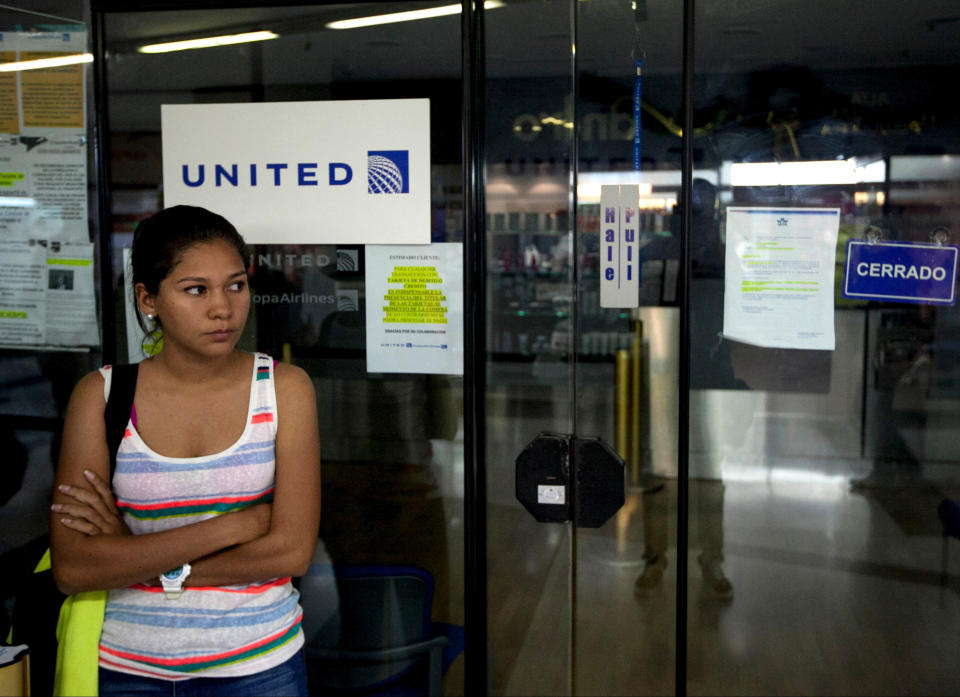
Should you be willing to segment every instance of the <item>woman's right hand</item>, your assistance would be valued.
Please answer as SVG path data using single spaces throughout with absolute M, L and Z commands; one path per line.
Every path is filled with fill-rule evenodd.
M 66 516 L 59 519 L 61 524 L 90 536 L 97 535 L 131 535 L 116 505 L 112 491 L 103 480 L 90 470 L 84 470 L 84 475 L 93 487 L 93 492 L 81 486 L 59 485 L 59 491 L 75 500 L 77 503 L 54 504 L 51 509 Z

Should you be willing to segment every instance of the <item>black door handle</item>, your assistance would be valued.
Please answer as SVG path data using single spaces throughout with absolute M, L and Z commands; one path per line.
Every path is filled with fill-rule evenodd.
M 572 522 L 579 527 L 600 527 L 623 506 L 625 493 L 624 463 L 621 457 L 599 438 L 583 438 L 565 434 L 541 433 L 517 456 L 515 464 L 515 486 L 517 500 L 540 522 Z

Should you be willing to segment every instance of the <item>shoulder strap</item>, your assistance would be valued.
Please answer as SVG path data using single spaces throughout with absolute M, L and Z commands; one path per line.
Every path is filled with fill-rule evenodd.
M 110 392 L 104 412 L 108 450 L 110 455 L 110 479 L 111 481 L 116 467 L 116 457 L 119 446 L 123 438 L 133 405 L 138 373 L 138 364 L 113 365 Z

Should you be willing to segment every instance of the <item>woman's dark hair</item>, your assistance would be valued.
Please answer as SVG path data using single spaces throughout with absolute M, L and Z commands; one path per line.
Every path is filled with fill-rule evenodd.
M 233 225 L 222 216 L 200 207 L 181 205 L 165 209 L 141 221 L 135 229 L 131 254 L 132 286 L 141 283 L 152 296 L 158 292 L 161 281 L 166 278 L 187 249 L 197 244 L 221 240 L 234 247 L 243 261 L 244 269 L 248 268 L 251 262 L 251 255 L 242 237 Z M 149 336 L 156 329 L 148 326 L 135 302 L 138 323 Z

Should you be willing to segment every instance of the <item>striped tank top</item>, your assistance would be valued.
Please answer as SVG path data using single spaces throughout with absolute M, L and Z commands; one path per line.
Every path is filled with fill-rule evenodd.
M 231 677 L 255 674 L 284 662 L 298 652 L 304 641 L 300 626 L 302 612 L 298 594 L 287 577 L 240 585 L 185 588 L 179 599 L 167 599 L 160 587 L 140 585 L 109 591 L 99 649 L 100 666 L 114 671 L 178 681 L 193 677 Z M 147 534 L 191 524 L 273 499 L 277 418 L 272 358 L 256 353 L 245 431 L 233 445 L 220 453 L 194 458 L 171 458 L 158 454 L 145 444 L 136 430 L 135 411 L 119 447 L 113 485 L 118 507 L 132 534 Z M 110 386 L 110 368 L 101 369 L 107 394 Z

